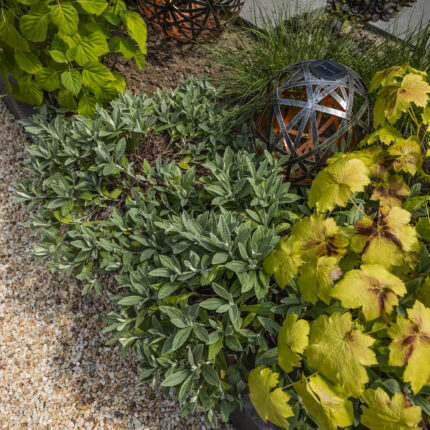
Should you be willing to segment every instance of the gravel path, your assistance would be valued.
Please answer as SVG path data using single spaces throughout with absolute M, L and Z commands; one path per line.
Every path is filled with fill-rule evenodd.
M 105 346 L 108 336 L 100 333 L 104 324 L 101 318 L 112 308 L 107 299 L 91 294 L 85 297 L 80 296 L 80 287 L 74 279 L 59 280 L 57 274 L 51 272 L 30 255 L 33 244 L 28 230 L 21 225 L 26 219 L 25 209 L 10 203 L 14 192 L 13 183 L 19 179 L 23 167 L 25 139 L 18 125 L 0 100 L 0 351 L 0 429 L 14 430 L 65 429 L 163 430 L 176 429 L 205 429 L 201 416 L 197 414 L 181 419 L 178 403 L 171 397 L 167 397 L 158 389 L 147 384 L 139 385 L 136 367 L 138 362 L 131 356 L 120 360 L 118 351 Z M 222 429 L 232 429 L 231 425 L 224 425 Z

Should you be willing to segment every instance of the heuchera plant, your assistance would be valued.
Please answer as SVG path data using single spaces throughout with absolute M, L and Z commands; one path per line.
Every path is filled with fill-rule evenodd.
M 282 238 L 278 246 L 264 261 L 264 266 L 291 300 L 300 299 L 302 307 L 291 308 L 279 332 L 277 348 L 260 355 L 256 362 L 260 365 L 249 373 L 250 398 L 260 416 L 284 428 L 315 428 L 315 423 L 323 430 L 344 427 L 365 427 L 371 429 L 400 429 L 427 428 L 430 414 L 430 260 L 428 249 L 430 238 L 429 195 L 419 193 L 422 180 L 429 178 L 423 170 L 423 154 L 430 129 L 429 85 L 426 81 L 426 74 L 405 65 L 381 71 L 375 75 L 370 88 L 378 91 L 374 115 L 375 131 L 361 142 L 361 149 L 352 153 L 340 153 L 332 157 L 325 169 L 318 174 L 310 189 L 307 203 L 316 212 L 294 224 L 289 235 Z M 404 115 L 409 115 L 416 127 L 403 135 L 398 128 Z
M 9 92 L 18 100 L 39 106 L 47 100 L 45 96 L 48 92 L 61 107 L 71 110 L 76 110 L 83 115 L 92 115 L 95 110 L 96 103 L 102 104 L 109 101 L 125 90 L 125 82 L 123 76 L 116 72 L 110 70 L 100 62 L 102 56 L 111 52 L 120 52 L 128 59 L 134 58 L 139 68 L 143 70 L 145 66 L 146 42 L 146 24 L 138 13 L 127 10 L 124 0 L 79 0 L 75 1 L 31 0 L 6 0 L 1 3 L 0 26 L 0 70 Z M 8 73 L 13 76 L 17 84 L 9 80 Z M 112 28 L 118 34 L 112 37 L 111 32 Z

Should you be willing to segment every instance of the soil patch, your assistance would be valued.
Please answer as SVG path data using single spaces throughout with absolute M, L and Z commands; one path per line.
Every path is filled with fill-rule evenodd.
M 160 31 L 148 25 L 148 32 L 146 66 L 143 71 L 138 68 L 134 60 L 128 60 L 120 54 L 111 54 L 106 57 L 107 65 L 120 73 L 125 77 L 127 88 L 135 94 L 145 93 L 151 97 L 157 88 L 165 89 L 177 87 L 180 81 L 192 76 L 200 78 L 206 77 L 211 78 L 219 76 L 222 72 L 221 68 L 209 60 L 209 52 L 205 46 L 194 43 L 182 43 L 169 38 Z M 213 44 L 228 44 L 233 35 L 238 29 L 231 25 L 222 33 L 219 39 L 214 40 Z

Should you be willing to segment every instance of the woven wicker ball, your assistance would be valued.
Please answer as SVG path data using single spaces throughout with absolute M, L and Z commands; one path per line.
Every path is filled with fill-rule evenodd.
M 309 183 L 323 166 L 328 157 L 338 150 L 347 151 L 352 149 L 370 129 L 370 100 L 365 84 L 356 72 L 341 64 L 326 60 L 312 60 L 297 63 L 284 68 L 269 81 L 256 102 L 251 127 L 253 132 L 256 148 L 261 154 L 265 148 L 271 152 L 290 155 L 285 173 L 291 182 L 300 183 Z
M 213 39 L 219 36 L 227 23 L 232 22 L 236 19 L 243 5 L 243 0 L 138 0 L 139 7 L 143 16 L 156 28 L 163 31 L 166 35 L 177 40 L 185 42 L 192 40 L 197 40 L 203 42 Z

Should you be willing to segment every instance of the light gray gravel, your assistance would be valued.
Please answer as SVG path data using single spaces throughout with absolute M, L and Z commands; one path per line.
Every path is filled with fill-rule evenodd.
M 25 139 L 18 125 L 0 100 L 0 362 L 0 430 L 98 429 L 133 430 L 205 429 L 202 416 L 198 414 L 184 418 L 180 417 L 179 404 L 171 397 L 166 397 L 159 389 L 146 384 L 138 385 L 137 362 L 131 355 L 121 360 L 118 351 L 104 345 L 110 336 L 100 333 L 104 325 L 102 318 L 112 307 L 106 298 L 91 295 L 82 298 L 80 286 L 74 279 L 61 280 L 31 256 L 33 241 L 28 230 L 21 225 L 27 218 L 24 207 L 12 205 L 13 185 L 23 174 L 23 167 Z M 232 429 L 231 425 L 223 425 L 222 429 Z

